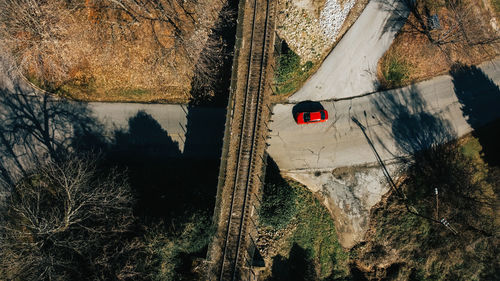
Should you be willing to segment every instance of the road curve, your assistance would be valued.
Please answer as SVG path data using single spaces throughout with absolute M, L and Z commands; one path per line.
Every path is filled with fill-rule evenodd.
M 473 130 L 462 113 L 462 105 L 458 100 L 454 90 L 453 78 L 447 74 L 433 79 L 400 89 L 376 93 L 367 96 L 334 102 L 330 101 L 321 102 L 322 106 L 330 112 L 330 119 L 324 123 L 305 125 L 296 125 L 292 115 L 294 104 L 279 104 L 274 106 L 268 152 L 274 159 L 282 171 L 314 170 L 327 170 L 340 167 L 376 162 L 374 154 L 361 130 L 350 118 L 355 117 L 366 127 L 366 131 L 374 143 L 383 160 L 390 160 L 404 154 L 407 147 L 421 133 L 427 132 L 432 135 L 427 137 L 442 137 L 445 133 L 452 137 L 461 136 Z M 483 123 L 500 117 L 500 110 L 493 110 L 500 105 L 496 96 L 500 97 L 498 87 L 494 88 L 495 93 L 484 98 L 479 94 L 488 91 L 483 83 L 476 86 L 468 93 L 475 98 L 475 106 L 491 109 Z M 483 73 L 498 85 L 500 84 L 500 57 L 491 62 L 483 63 L 480 67 Z M 401 138 L 406 129 L 406 134 L 414 132 L 415 136 L 408 135 L 407 141 Z
M 360 16 L 324 61 L 316 73 L 294 94 L 288 99 L 292 102 L 310 100 L 317 101 L 355 96 L 376 91 L 376 71 L 378 61 L 390 46 L 397 32 L 405 22 L 400 19 L 406 19 L 407 13 L 398 0 L 371 0 Z

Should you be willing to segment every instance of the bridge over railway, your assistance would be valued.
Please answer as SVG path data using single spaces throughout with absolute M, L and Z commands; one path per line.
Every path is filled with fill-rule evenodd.
M 240 0 L 233 67 L 221 162 L 214 220 L 216 231 L 207 253 L 207 280 L 254 280 L 257 272 L 253 271 L 255 247 L 257 210 L 265 165 L 265 153 L 268 130 L 266 123 L 271 113 L 268 106 L 272 71 L 275 35 L 275 10 L 276 0 Z

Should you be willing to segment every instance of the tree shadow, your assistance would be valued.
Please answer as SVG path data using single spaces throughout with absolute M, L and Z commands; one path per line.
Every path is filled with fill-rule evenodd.
M 303 112 L 312 112 L 322 110 L 324 109 L 323 105 L 319 102 L 311 101 L 303 101 L 293 106 L 292 110 L 292 114 L 295 121 L 297 121 L 296 118 L 298 113 Z
M 273 258 L 272 272 L 272 276 L 266 280 L 271 281 L 293 281 L 316 280 L 318 279 L 311 256 L 310 251 L 299 246 L 298 244 L 294 243 L 289 253 L 289 258 L 278 255 Z
M 187 132 L 184 153 L 180 151 L 178 143 L 174 141 L 155 119 L 145 112 L 141 111 L 129 119 L 129 127 L 127 131 L 117 130 L 107 158 L 110 164 L 121 166 L 127 169 L 132 187 L 137 195 L 136 214 L 165 221 L 176 220 L 181 222 L 190 218 L 182 215 L 200 211 L 209 213 L 213 208 L 215 201 L 215 190 L 217 183 L 217 176 L 219 159 L 215 157 L 198 157 L 195 152 L 209 148 L 201 146 L 192 145 L 188 138 L 195 137 L 203 139 L 211 136 L 222 139 L 220 133 L 205 131 L 208 136 L 198 132 Z M 192 122 L 206 121 L 188 114 L 188 128 L 203 128 L 203 126 Z M 222 142 L 216 142 L 209 145 L 210 149 L 216 149 Z M 194 114 L 194 116 L 200 117 L 202 115 Z
M 189 219 L 182 214 L 196 212 L 203 212 L 210 216 L 214 206 L 225 116 L 224 111 L 189 107 L 187 115 L 186 137 L 184 151 L 180 151 L 178 145 L 152 116 L 144 112 L 139 112 L 128 121 L 129 128 L 117 130 L 110 137 L 106 137 L 105 128 L 93 116 L 92 112 L 85 103 L 56 99 L 48 95 L 30 95 L 19 89 L 14 93 L 3 89 L 0 93 L 0 116 L 2 120 L 0 127 L 0 179 L 5 183 L 11 184 L 35 167 L 49 159 L 61 161 L 68 157 L 78 157 L 79 153 L 100 153 L 102 168 L 117 166 L 127 171 L 132 186 L 138 197 L 135 209 L 136 214 L 168 221 L 175 218 Z M 206 116 L 212 116 L 211 121 Z
M 35 166 L 45 162 L 47 158 L 57 161 L 63 161 L 69 153 L 80 147 L 84 147 L 82 140 L 94 142 L 93 146 L 103 145 L 104 141 L 102 134 L 102 127 L 96 121 L 85 103 L 78 103 L 66 100 L 60 100 L 46 94 L 30 95 L 17 86 L 13 91 L 4 89 L 0 90 L 0 117 L 2 121 L 0 125 L 0 171 L 2 180 L 11 183 Z
M 233 60 L 233 52 L 236 35 L 236 21 L 238 6 L 238 1 L 228 1 L 220 13 L 216 26 L 212 31 L 207 41 L 206 46 L 202 51 L 195 68 L 194 75 L 191 84 L 191 95 L 189 104 L 192 105 L 226 106 L 227 102 L 231 79 Z
M 389 11 L 390 15 L 384 23 L 382 35 L 388 32 L 399 32 L 406 22 L 411 10 L 412 4 L 411 5 L 412 0 L 378 0 L 375 2 L 378 2 L 380 7 L 385 11 Z
M 500 105 L 500 89 L 482 70 L 475 66 L 468 66 L 460 64 L 455 64 L 450 72 L 454 86 L 455 93 L 461 105 L 463 115 L 467 120 L 468 124 L 474 129 L 473 135 L 478 138 L 481 145 L 485 161 L 489 164 L 497 166 L 500 164 L 500 149 L 498 145 L 498 132 L 500 129 L 500 111 L 498 108 Z
M 407 155 L 414 155 L 438 145 L 447 143 L 457 138 L 457 136 L 450 122 L 439 117 L 431 112 L 426 102 L 414 86 L 398 90 L 382 92 L 372 97 L 371 101 L 376 111 L 380 117 L 380 121 L 386 124 L 390 124 L 389 135 L 394 139 L 396 146 L 400 153 Z

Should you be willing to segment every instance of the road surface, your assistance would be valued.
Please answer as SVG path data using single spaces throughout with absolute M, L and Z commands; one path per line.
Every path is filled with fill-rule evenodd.
M 295 104 L 277 104 L 273 109 L 268 153 L 273 157 L 281 169 L 289 172 L 303 170 L 330 170 L 334 168 L 376 162 L 375 156 L 361 130 L 350 118 L 355 117 L 366 127 L 366 131 L 383 159 L 390 160 L 410 152 L 411 149 L 417 149 L 434 140 L 444 140 L 463 135 L 473 130 L 462 113 L 462 106 L 455 93 L 452 77 L 446 75 L 400 89 L 377 93 L 367 96 L 334 102 L 327 101 L 306 106 L 313 107 L 322 106 L 330 112 L 330 119 L 324 123 L 297 126 L 292 115 Z M 474 100 L 476 110 L 482 108 L 489 111 L 483 123 L 500 117 L 500 110 L 494 110 L 499 107 L 500 93 L 497 87 L 485 89 L 487 83 L 476 84 L 468 94 L 478 98 Z M 499 86 L 500 80 L 500 58 L 480 66 L 481 70 Z M 480 95 L 488 91 L 492 93 L 484 98 Z M 425 139 L 419 144 L 420 138 Z
M 404 23 L 407 13 L 399 1 L 392 0 L 371 0 L 360 16 L 324 61 L 316 73 L 294 94 L 288 99 L 292 102 L 310 100 L 317 101 L 356 96 L 376 91 L 376 74 L 377 64 L 379 60 L 391 44 L 397 32 Z
M 225 120 L 225 108 L 189 107 L 185 105 L 155 104 L 123 103 L 78 103 L 78 108 L 84 107 L 96 121 L 96 127 L 101 126 L 103 134 L 111 141 L 114 133 L 120 130 L 126 133 L 129 129 L 129 120 L 142 111 L 152 117 L 151 122 L 160 125 L 155 128 L 161 130 L 179 145 L 177 154 L 199 157 L 219 157 Z M 5 95 L 14 94 L 30 96 L 34 96 L 36 90 L 22 78 L 12 65 L 8 57 L 0 53 L 0 94 Z M 39 108 L 33 98 L 33 104 L 28 106 Z M 0 105 L 5 106 L 4 100 L 3 96 Z M 1 112 L 5 112 L 6 108 L 2 108 Z

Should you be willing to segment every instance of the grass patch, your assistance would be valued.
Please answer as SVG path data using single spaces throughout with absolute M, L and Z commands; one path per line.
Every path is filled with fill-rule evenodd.
M 208 244 L 210 235 L 213 235 L 213 231 L 210 217 L 203 214 L 194 214 L 189 219 L 187 223 L 177 226 L 178 229 L 173 228 L 167 229 L 162 223 L 147 230 L 145 237 L 146 245 L 146 252 L 148 259 L 141 261 L 141 266 L 148 274 L 145 279 L 150 280 L 202 280 L 201 276 L 197 276 L 197 273 L 192 271 L 192 264 L 194 260 L 204 258 L 205 254 L 205 250 Z
M 290 94 L 298 90 L 305 81 L 309 76 L 312 69 L 314 65 L 311 61 L 301 64 L 300 57 L 287 46 L 284 41 L 282 48 L 282 52 L 278 59 L 278 67 L 276 70 L 274 79 L 276 88 L 275 94 L 280 95 L 285 95 Z
M 486 43 L 495 41 L 495 32 L 490 23 L 492 14 L 481 1 L 473 0 L 460 1 L 452 5 L 447 1 L 414 0 L 419 15 L 410 14 L 406 23 L 399 32 L 389 48 L 378 63 L 377 75 L 382 87 L 389 88 L 400 87 L 445 74 L 450 71 L 453 64 L 457 62 L 468 65 L 475 65 L 494 58 L 500 54 L 498 46 L 494 43 Z M 429 25 L 428 16 L 436 14 L 438 16 L 441 28 L 431 30 L 427 33 L 422 31 L 422 24 Z M 500 5 L 500 0 L 491 0 L 492 5 L 498 16 Z M 468 22 L 461 28 L 454 28 L 458 26 L 462 26 L 460 22 Z
M 260 222 L 276 230 L 286 227 L 297 212 L 296 201 L 297 196 L 294 190 L 286 184 L 274 183 L 266 183 L 264 187 L 263 199 L 262 202 L 260 216 Z
M 492 5 L 496 13 L 500 13 L 500 0 L 491 0 Z
M 381 66 L 383 77 L 381 84 L 383 88 L 387 88 L 388 89 L 393 88 L 400 87 L 408 83 L 410 75 L 411 69 L 411 65 L 407 62 L 400 56 L 395 54 L 389 57 L 383 61 Z
M 475 159 L 476 161 L 480 161 L 481 153 L 482 148 L 477 138 L 476 138 L 470 137 L 472 138 L 467 138 L 464 143 L 460 146 L 460 152 L 464 155 L 472 159 Z
M 295 229 L 289 238 L 289 245 L 295 244 L 309 252 L 311 260 L 317 264 L 318 272 L 318 279 L 324 279 L 328 277 L 338 278 L 348 276 L 347 261 L 347 254 L 338 242 L 334 223 L 328 211 L 312 193 L 305 187 L 291 181 L 290 184 L 297 196 L 297 214 L 294 219 Z
M 499 225 L 494 208 L 498 193 L 491 184 L 492 170 L 496 170 L 500 167 L 490 167 L 483 161 L 481 153 L 482 148 L 478 140 L 470 135 L 457 142 L 453 142 L 436 149 L 433 153 L 445 156 L 445 161 L 439 162 L 438 167 L 422 166 L 408 169 L 403 186 L 411 203 L 420 213 L 434 218 L 436 212 L 436 203 L 433 189 L 436 185 L 440 188 L 439 199 L 439 218 L 445 217 L 458 232 L 456 236 L 442 225 L 408 213 L 402 201 L 392 194 L 376 209 L 372 210 L 372 218 L 374 231 L 369 233 L 366 244 L 361 244 L 354 248 L 351 256 L 361 268 L 370 268 L 365 276 L 376 274 L 381 279 L 390 280 L 498 280 L 498 272 L 491 264 L 491 260 L 497 258 L 500 241 L 495 234 Z M 385 271 L 383 275 L 378 275 L 381 270 Z M 395 271 L 384 270 L 390 267 Z M 415 191 L 424 189 L 428 192 Z
M 279 174 L 279 170 L 268 169 L 266 176 L 266 188 L 272 187 L 274 192 L 276 187 L 268 185 L 269 178 L 274 178 L 274 184 L 278 183 L 276 179 L 281 179 L 281 191 L 273 193 L 272 202 L 280 202 L 273 205 L 273 212 L 266 211 L 261 213 L 261 227 L 274 230 L 274 233 L 285 233 L 273 238 L 279 250 L 278 254 L 273 257 L 271 277 L 266 280 L 321 280 L 341 278 L 349 276 L 347 261 L 348 256 L 338 242 L 334 223 L 328 211 L 315 196 L 305 187 L 291 180 L 284 180 Z M 267 196 L 265 191 L 263 199 L 264 206 L 271 197 Z M 274 214 L 277 218 L 266 217 Z M 282 207 L 289 211 L 281 212 Z M 283 198 L 277 199 L 282 194 Z

